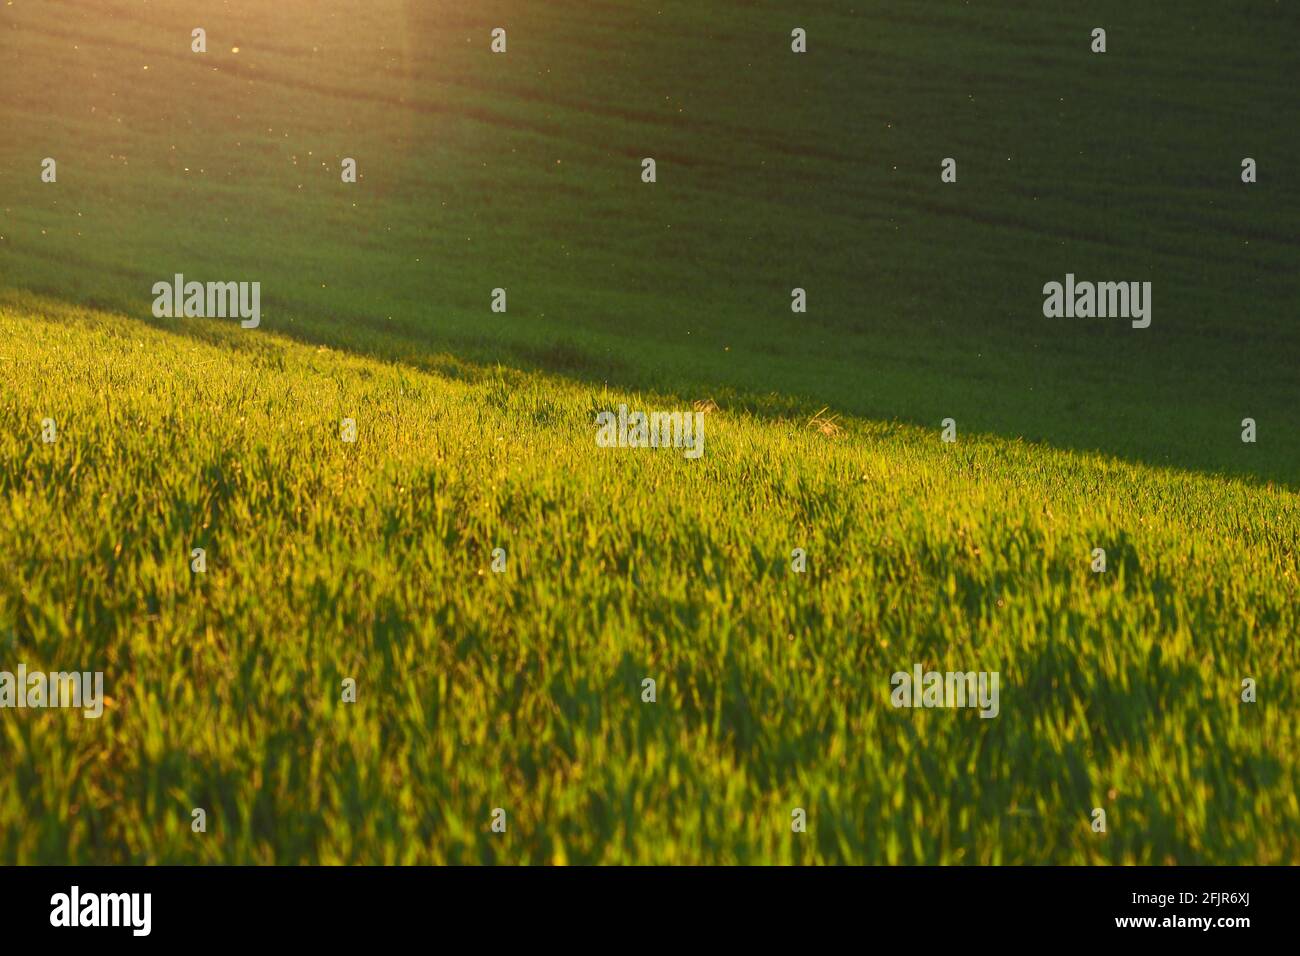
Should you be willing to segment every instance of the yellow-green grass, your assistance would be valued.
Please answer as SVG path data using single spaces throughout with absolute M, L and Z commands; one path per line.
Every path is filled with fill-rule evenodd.
M 0 669 L 103 670 L 110 702 L 100 720 L 58 710 L 0 710 L 0 860 L 7 862 L 482 862 L 1271 863 L 1300 861 L 1298 499 L 1290 489 L 1191 474 L 964 432 L 950 445 L 933 429 L 845 418 L 834 436 L 808 426 L 809 415 L 755 417 L 724 405 L 706 416 L 706 454 L 692 462 L 675 450 L 597 448 L 594 413 L 618 406 L 673 410 L 709 394 L 633 394 L 433 355 L 392 363 L 206 319 L 148 322 L 9 293 L 0 302 Z M 891 707 L 889 675 L 913 667 L 1001 673 L 1000 716 Z M 792 808 L 807 809 L 808 833 L 791 833 Z M 1107 573 L 1089 571 L 1094 547 L 1108 550 Z M 793 548 L 808 550 L 808 573 L 790 571 Z M 207 549 L 207 573 L 190 572 L 193 547 Z M 342 417 L 357 420 L 356 444 L 339 439 Z M 1258 702 L 1240 702 L 1245 677 L 1258 681 Z M 339 701 L 344 678 L 357 680 L 356 704 Z M 507 833 L 488 828 L 495 807 L 507 810 Z M 190 831 L 195 807 L 207 810 L 207 833 Z M 643 678 L 656 679 L 658 702 L 642 702 Z M 509 554 L 504 575 L 490 570 L 495 547 Z M 1094 807 L 1107 810 L 1106 833 L 1090 829 Z M 57 442 L 40 440 L 45 417 L 56 420 Z

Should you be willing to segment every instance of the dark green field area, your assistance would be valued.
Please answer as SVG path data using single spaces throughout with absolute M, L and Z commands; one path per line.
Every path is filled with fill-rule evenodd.
M 1300 390 L 1297 10 L 1283 2 L 1150 4 L 730 2 L 144 3 L 15 1 L 0 7 L 0 668 L 102 671 L 108 698 L 98 719 L 51 709 L 0 709 L 0 863 L 492 863 L 1271 864 L 1300 862 Z M 181 272 L 187 280 L 261 282 L 261 328 L 210 318 L 153 318 L 151 287 Z M 1042 286 L 1070 272 L 1087 281 L 1151 281 L 1152 321 L 1044 318 Z M 702 409 L 705 452 L 598 446 L 594 416 L 624 404 L 648 410 Z M 917 667 L 1001 675 L 999 714 L 892 706 L 891 674 Z M 790 52 L 792 28 L 808 30 L 808 53 Z M 358 160 L 359 182 L 340 181 L 342 158 Z M 1259 182 L 1241 182 L 1242 158 L 1258 161 Z M 940 182 L 943 158 L 958 160 L 958 182 Z M 508 29 L 505 55 L 488 49 L 496 26 Z M 43 158 L 57 159 L 57 183 L 40 182 Z M 657 159 L 657 183 L 641 182 L 642 158 Z M 1106 54 L 1089 51 L 1096 26 L 1108 30 Z M 790 311 L 794 287 L 807 290 L 808 313 Z
M 204 14 L 125 3 L 18 3 L 1 13 L 0 274 L 5 284 L 148 317 L 152 282 L 173 275 L 262 281 L 267 329 L 418 362 L 431 351 L 672 392 L 709 392 L 728 404 L 788 411 L 819 408 L 933 426 L 952 416 L 962 428 L 1161 463 L 1294 482 L 1300 474 L 1300 392 L 1296 384 L 1300 195 L 1289 167 L 1300 150 L 1300 113 L 1294 93 L 1300 13 L 1287 4 L 1098 4 L 1077 11 L 1034 4 L 379 3 L 349 5 L 243 4 Z M 1153 282 L 1152 327 L 1138 331 L 1120 319 L 1044 319 L 1041 286 L 1070 271 L 1081 279 Z M 197 16 L 211 37 L 207 55 L 189 52 Z M 42 157 L 59 160 L 57 187 L 38 181 Z M 360 183 L 340 183 L 341 157 L 358 159 Z M 808 30 L 809 53 L 790 53 L 791 27 Z M 508 29 L 508 53 L 489 52 L 492 27 Z M 657 158 L 658 183 L 640 183 L 640 159 Z M 1259 183 L 1240 182 L 1242 157 L 1259 161 Z M 488 311 L 494 287 L 508 289 L 509 313 Z M 807 289 L 809 313 L 791 314 L 791 288 Z M 1108 29 L 1108 53 L 1089 51 L 1092 27 Z M 1240 442 L 1241 418 L 1259 422 L 1258 444 Z M 942 158 L 958 160 L 958 183 L 940 183 Z

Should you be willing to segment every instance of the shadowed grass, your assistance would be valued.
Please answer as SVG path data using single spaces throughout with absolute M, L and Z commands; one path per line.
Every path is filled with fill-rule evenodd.
M 309 9 L 298 2 L 143 5 L 112 0 L 63 0 L 0 8 L 0 284 L 145 318 L 153 282 L 172 276 L 262 282 L 265 329 L 386 358 L 429 353 L 561 373 L 582 383 L 711 395 L 758 409 L 770 402 L 932 427 L 951 415 L 964 428 L 1151 463 L 1290 483 L 1300 481 L 1300 396 L 1295 377 L 1300 195 L 1286 164 L 1300 152 L 1300 112 L 1292 92 L 1300 14 L 1292 3 L 1256 3 L 1225 16 L 1219 4 L 1147 5 L 1105 0 L 1078 11 L 1035 2 L 862 4 L 568 2 L 379 0 Z M 1044 320 L 1041 287 L 1070 271 L 1082 279 L 1153 282 L 1153 326 L 1135 331 L 1119 320 Z M 490 29 L 507 26 L 509 53 L 489 52 Z M 190 29 L 204 24 L 210 51 L 190 53 Z M 1242 157 L 1259 160 L 1259 183 L 1240 183 Z M 643 156 L 658 158 L 659 182 L 639 182 Z M 794 25 L 808 29 L 809 53 L 789 52 Z M 1108 29 L 1109 53 L 1090 53 L 1090 30 Z M 791 288 L 808 290 L 808 314 L 790 313 Z M 59 160 L 58 183 L 39 182 L 43 157 Z M 359 183 L 340 182 L 342 157 L 358 160 Z M 509 290 L 509 312 L 489 311 L 491 289 Z M 958 183 L 940 183 L 940 160 L 958 160 Z M 1259 422 L 1258 444 L 1239 441 L 1244 417 Z

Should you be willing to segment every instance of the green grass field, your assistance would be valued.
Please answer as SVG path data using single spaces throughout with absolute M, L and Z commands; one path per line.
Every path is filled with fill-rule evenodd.
M 1212 4 L 1099 3 L 1082 12 L 1029 2 L 868 4 L 561 2 L 168 5 L 14 0 L 0 19 L 0 669 L 103 670 L 109 703 L 98 721 L 73 711 L 0 709 L 0 863 L 1300 863 L 1300 386 L 1300 200 L 1290 166 L 1300 147 L 1293 79 L 1300 12 L 1264 1 L 1229 17 Z M 624 403 L 649 410 L 707 407 L 705 453 L 596 447 L 595 415 Z M 1152 281 L 1153 323 L 1042 317 L 1042 285 L 1070 271 L 1086 279 Z M 190 280 L 260 280 L 263 324 L 152 317 L 152 285 L 180 271 Z M 1000 715 L 891 707 L 889 675 L 912 667 L 1001 673 Z M 1108 53 L 1088 51 L 1093 26 L 1108 28 Z M 792 27 L 808 29 L 809 53 L 790 53 Z M 1259 183 L 1240 182 L 1242 157 L 1259 160 Z M 494 26 L 508 28 L 508 53 L 488 51 Z M 340 182 L 342 157 L 357 158 L 360 181 Z M 808 314 L 790 312 L 794 286 L 808 289 Z M 958 183 L 939 182 L 945 156 L 958 158 Z M 189 51 L 193 27 L 207 29 L 208 53 Z M 639 181 L 644 156 L 657 158 L 658 182 Z M 495 287 L 509 290 L 507 314 L 488 308 Z M 190 572 L 191 548 L 207 550 L 207 573 Z M 58 182 L 41 182 L 42 158 L 58 159 Z M 1241 442 L 1242 418 L 1257 419 L 1259 442 Z M 791 549 L 807 549 L 808 572 L 791 572 Z M 207 810 L 207 833 L 191 832 L 191 809 Z M 944 417 L 957 420 L 957 443 L 939 440 Z M 790 832 L 794 807 L 807 810 L 807 833 Z

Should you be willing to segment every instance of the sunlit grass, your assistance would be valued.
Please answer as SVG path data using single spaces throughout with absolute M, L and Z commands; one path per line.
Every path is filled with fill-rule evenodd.
M 448 363 L 443 375 L 200 320 L 154 324 L 10 295 L 0 314 L 0 664 L 104 670 L 110 706 L 98 722 L 62 711 L 5 711 L 0 719 L 0 858 L 8 862 L 1171 862 L 1294 862 L 1300 857 L 1297 542 L 1300 513 L 1294 493 L 963 433 L 949 446 L 930 430 L 838 417 L 833 433 L 800 416 L 755 419 L 725 406 L 707 414 L 705 455 L 595 447 L 594 411 L 618 406 L 681 408 L 698 396 L 629 394 L 501 369 Z M 890 708 L 889 673 L 912 666 L 1001 672 L 1001 716 Z M 189 572 L 189 548 L 207 548 L 207 574 Z M 1108 573 L 1089 573 L 1091 548 L 1108 549 Z M 790 573 L 791 548 L 808 549 L 809 573 Z M 356 445 L 338 440 L 340 418 L 358 420 Z M 808 809 L 809 833 L 790 833 L 792 808 Z M 492 808 L 508 810 L 508 833 L 488 832 Z M 190 832 L 191 808 L 208 810 L 209 832 Z M 1259 681 L 1258 703 L 1238 701 L 1245 676 Z M 57 419 L 58 443 L 40 443 L 40 420 Z M 357 704 L 339 703 L 343 678 L 358 680 Z M 1107 809 L 1108 833 L 1090 832 L 1091 808 Z M 642 678 L 657 679 L 658 703 L 641 703 Z M 507 573 L 489 570 L 494 547 L 507 549 Z

